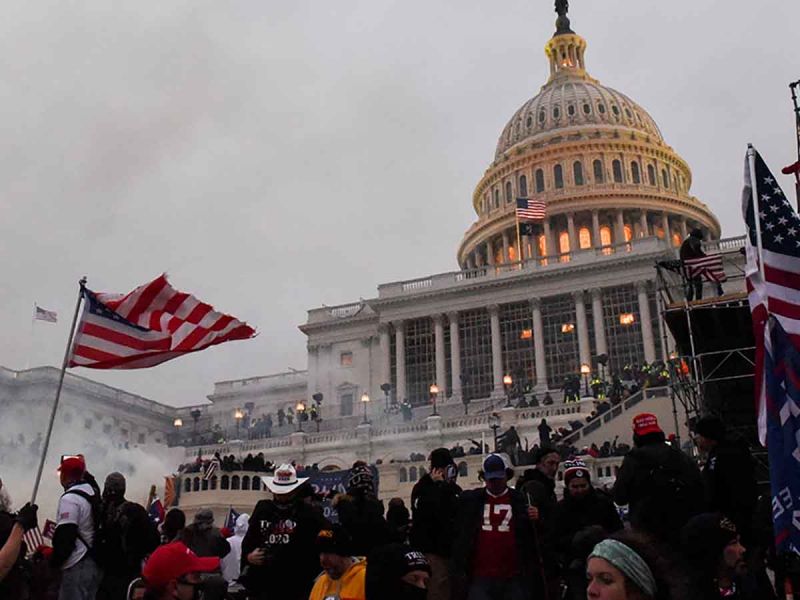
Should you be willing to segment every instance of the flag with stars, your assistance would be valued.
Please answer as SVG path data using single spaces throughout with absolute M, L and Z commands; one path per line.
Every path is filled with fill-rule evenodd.
M 767 440 L 767 399 L 764 377 L 764 347 L 765 329 L 769 315 L 774 316 L 795 346 L 800 348 L 800 218 L 787 200 L 779 185 L 758 152 L 751 150 L 754 154 L 755 173 L 751 179 L 749 156 L 745 161 L 745 172 L 742 202 L 743 216 L 747 227 L 746 246 L 747 258 L 746 279 L 756 344 L 755 388 L 759 438 L 763 445 Z M 763 281 L 760 268 L 759 260 L 763 260 Z M 760 249 L 757 228 L 757 223 L 760 228 Z

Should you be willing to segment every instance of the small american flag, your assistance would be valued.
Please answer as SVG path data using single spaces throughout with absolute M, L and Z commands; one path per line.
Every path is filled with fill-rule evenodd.
M 684 259 L 683 263 L 686 271 L 686 277 L 690 279 L 701 277 L 708 281 L 720 283 L 727 281 L 727 276 L 723 268 L 722 257 L 719 253 L 715 253 L 700 257 L 689 259 Z
M 54 311 L 50 311 L 42 308 L 35 304 L 34 319 L 37 320 L 53 323 L 57 323 L 57 313 Z
M 30 558 L 34 553 L 38 547 L 43 545 L 47 546 L 51 545 L 56 523 L 50 519 L 46 520 L 43 530 L 37 527 L 28 531 L 23 534 L 23 539 L 26 545 L 27 550 L 26 557 Z
M 545 217 L 545 203 L 540 200 L 524 198 L 517 198 L 516 215 L 519 220 L 534 221 L 543 221 Z
M 227 341 L 252 338 L 256 334 L 253 328 L 229 315 L 217 312 L 209 305 L 188 294 L 177 291 L 169 284 L 164 274 L 153 281 L 138 288 L 126 295 L 95 293 L 83 287 L 84 307 L 71 352 L 69 366 L 102 369 L 134 369 L 150 367 L 191 352 L 195 352 Z

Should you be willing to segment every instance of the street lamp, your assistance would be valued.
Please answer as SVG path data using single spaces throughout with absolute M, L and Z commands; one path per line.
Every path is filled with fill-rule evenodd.
M 585 386 L 585 396 L 589 396 L 589 388 L 588 377 L 591 372 L 591 368 L 588 364 L 584 363 L 580 366 L 580 371 L 584 378 Z
M 439 389 L 436 383 L 432 383 L 429 389 L 430 397 L 433 405 L 433 409 L 432 416 L 438 416 L 437 405 L 437 400 L 439 392 Z
M 236 408 L 234 412 L 234 418 L 236 421 L 236 429 L 237 439 L 239 438 L 240 428 L 240 424 L 244 416 L 244 412 L 240 408 Z
M 513 382 L 513 380 L 510 374 L 506 374 L 503 378 L 503 382 L 506 394 L 506 408 L 511 407 L 511 389 Z
M 177 429 L 181 428 L 183 426 L 183 422 L 181 418 L 176 418 L 173 423 L 174 427 Z
M 494 452 L 496 453 L 498 450 L 498 437 L 497 432 L 500 427 L 500 416 L 496 413 L 492 413 L 489 418 L 490 427 L 493 431 L 494 445 Z
M 305 413 L 306 407 L 303 402 L 298 402 L 295 408 L 297 423 L 297 432 L 302 432 L 303 431 L 302 427 L 302 423 L 303 417 Z
M 365 392 L 361 395 L 361 400 L 363 407 L 363 424 L 368 424 L 367 415 L 367 406 L 370 401 L 369 395 Z

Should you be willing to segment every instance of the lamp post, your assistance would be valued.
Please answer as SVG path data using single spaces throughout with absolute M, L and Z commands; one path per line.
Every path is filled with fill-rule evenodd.
M 437 405 L 437 401 L 439 389 L 436 383 L 432 383 L 429 389 L 430 396 L 433 408 L 432 416 L 438 416 Z
M 180 439 L 180 429 L 183 425 L 183 422 L 181 418 L 175 418 L 173 422 L 173 425 L 175 429 L 175 442 L 176 446 L 179 443 Z
M 367 413 L 367 406 L 370 401 L 369 395 L 365 391 L 360 398 L 361 402 L 363 406 L 363 419 L 362 424 L 368 424 Z
M 511 390 L 513 382 L 512 376 L 510 374 L 506 374 L 503 378 L 503 382 L 505 390 L 506 396 L 506 408 L 511 407 Z
M 234 418 L 236 422 L 236 431 L 237 439 L 239 438 L 240 430 L 240 423 L 244 417 L 244 413 L 240 408 L 236 408 L 234 412 Z
M 585 396 L 589 396 L 589 384 L 588 377 L 591 372 L 591 368 L 588 364 L 584 363 L 580 366 L 580 371 L 583 376 L 585 385 Z
M 496 413 L 492 413 L 489 418 L 490 427 L 493 431 L 494 445 L 494 452 L 498 452 L 498 439 L 497 432 L 500 427 L 500 416 Z
M 303 418 L 305 414 L 306 407 L 303 402 L 298 402 L 295 408 L 297 423 L 297 432 L 303 432 L 302 425 Z

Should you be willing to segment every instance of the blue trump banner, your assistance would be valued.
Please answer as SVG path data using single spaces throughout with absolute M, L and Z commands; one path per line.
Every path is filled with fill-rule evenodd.
M 777 319 L 770 317 L 768 322 L 764 358 L 764 375 L 766 387 L 767 421 L 767 444 L 769 459 L 773 518 L 776 548 L 778 553 L 800 554 L 800 354 Z
M 333 499 L 338 494 L 347 492 L 347 486 L 352 473 L 352 469 L 347 470 L 327 471 L 304 471 L 298 473 L 298 477 L 308 477 L 315 495 L 321 500 L 324 515 L 331 523 L 338 523 L 338 515 L 333 505 Z M 369 465 L 373 478 L 375 495 L 378 496 L 379 478 L 378 469 L 373 465 Z

